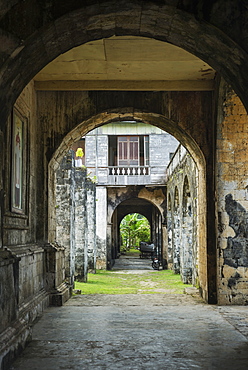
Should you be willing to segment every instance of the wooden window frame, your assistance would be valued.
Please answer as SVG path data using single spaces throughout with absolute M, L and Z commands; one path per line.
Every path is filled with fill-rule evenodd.
M 21 214 L 26 214 L 26 201 L 27 173 L 27 126 L 28 120 L 15 108 L 12 114 L 12 132 L 11 143 L 12 147 L 11 154 L 12 152 L 11 169 L 11 212 Z
M 118 165 L 119 167 L 124 166 L 122 167 L 133 166 L 139 166 L 140 164 L 140 160 L 139 137 L 138 135 L 121 135 L 117 137 L 117 157 Z M 120 141 L 121 138 L 125 138 L 128 140 L 124 141 L 123 140 L 123 143 L 127 143 L 127 156 L 126 163 L 122 164 L 119 162 L 123 161 L 124 163 L 125 159 L 121 158 L 120 160 L 120 143 L 122 143 L 122 141 Z M 130 158 L 131 147 L 131 143 L 133 143 L 133 142 L 137 143 L 138 146 L 137 151 L 137 159 L 135 158 Z M 136 164 L 132 164 L 129 162 L 137 160 L 137 162 Z M 137 141 L 133 141 L 129 140 L 132 138 L 137 138 Z M 124 148 L 124 145 L 122 145 L 122 150 L 126 150 Z

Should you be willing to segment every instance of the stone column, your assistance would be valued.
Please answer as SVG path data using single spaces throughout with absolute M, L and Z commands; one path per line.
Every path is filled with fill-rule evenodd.
M 94 183 L 88 179 L 87 179 L 85 183 L 86 199 L 86 223 L 87 227 L 85 229 L 85 254 L 87 253 L 88 264 L 87 262 L 89 272 L 96 272 L 96 205 L 95 207 L 96 199 L 96 187 Z
M 74 248 L 75 250 L 74 242 L 75 238 L 74 227 L 74 186 L 75 188 L 74 179 L 74 168 L 72 167 L 73 157 L 73 153 L 74 152 L 70 151 L 63 159 L 56 173 L 56 204 L 55 208 L 56 230 L 56 242 L 61 245 L 65 248 L 65 268 L 66 278 L 69 284 L 73 286 L 75 269 L 74 262 Z
M 74 176 L 75 182 L 75 188 L 74 201 L 75 199 L 74 208 L 74 222 L 75 244 L 75 280 L 86 282 L 87 281 L 88 263 L 88 252 L 87 243 L 85 238 L 87 231 L 87 224 L 86 203 L 87 201 L 85 184 L 86 180 L 86 174 L 85 170 L 76 167 Z
M 241 101 L 228 85 L 222 82 L 220 88 L 220 96 L 219 101 L 217 141 L 217 192 L 218 226 L 218 302 L 220 304 L 230 304 L 247 305 L 248 301 L 248 292 L 247 288 L 248 282 L 248 178 L 247 170 L 248 166 L 248 115 Z
M 96 189 L 96 244 L 97 248 L 96 269 L 107 269 L 107 188 L 103 186 L 97 186 Z
M 174 201 L 173 212 L 173 268 L 174 272 L 179 274 L 180 272 L 180 255 L 181 249 L 180 251 L 181 241 L 181 222 L 180 209 L 179 196 L 177 188 L 176 188 L 174 196 L 175 197 Z
M 112 225 L 113 224 L 109 223 L 107 225 L 107 269 L 110 270 L 112 266 L 113 261 L 112 260 L 112 243 L 111 245 L 112 239 Z

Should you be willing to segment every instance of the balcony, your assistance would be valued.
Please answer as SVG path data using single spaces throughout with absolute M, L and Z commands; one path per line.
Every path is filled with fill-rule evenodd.
M 87 173 L 92 177 L 96 176 L 98 185 L 109 186 L 116 186 L 139 185 L 161 185 L 165 184 L 165 166 L 110 166 L 106 167 L 87 167 Z
M 109 172 L 109 176 L 146 176 L 150 175 L 150 168 L 147 166 L 132 166 L 128 167 L 118 166 L 110 166 L 109 168 L 108 166 Z
M 142 185 L 149 184 L 150 182 L 150 167 L 146 166 L 131 166 L 127 167 L 121 166 L 111 166 L 109 167 L 108 168 L 108 185 Z

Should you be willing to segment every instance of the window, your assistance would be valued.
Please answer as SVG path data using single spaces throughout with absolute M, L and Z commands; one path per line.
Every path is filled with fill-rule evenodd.
M 131 135 L 127 136 L 121 135 L 123 136 L 109 136 L 109 154 L 108 152 L 109 160 L 109 166 L 149 166 L 149 136 L 140 135 L 140 136 L 135 135 Z
M 12 185 L 11 200 L 12 212 L 21 213 L 25 213 L 26 186 L 26 178 L 27 174 L 26 161 L 26 154 L 27 140 L 26 136 L 27 130 L 27 119 L 25 118 L 15 109 L 13 113 L 12 132 Z
M 118 139 L 118 165 L 121 166 L 130 166 L 139 165 L 139 137 L 137 136 L 119 136 Z

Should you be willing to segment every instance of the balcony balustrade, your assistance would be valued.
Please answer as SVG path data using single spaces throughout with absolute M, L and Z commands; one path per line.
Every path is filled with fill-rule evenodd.
M 150 167 L 146 166 L 132 166 L 128 167 L 120 166 L 109 166 L 109 175 L 118 176 L 139 176 L 150 175 Z

